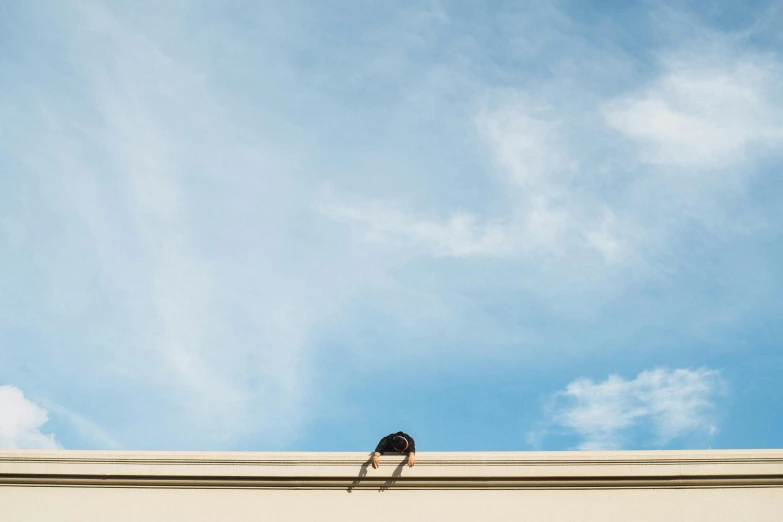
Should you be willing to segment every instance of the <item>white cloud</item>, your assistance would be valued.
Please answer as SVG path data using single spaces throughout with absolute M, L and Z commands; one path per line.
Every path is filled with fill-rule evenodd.
M 616 216 L 612 211 L 606 208 L 604 217 L 599 226 L 591 230 L 586 231 L 584 236 L 587 243 L 602 255 L 606 263 L 611 264 L 620 262 L 629 256 L 628 246 L 624 241 L 620 240 L 616 232 L 620 227 Z
M 432 252 L 435 256 L 454 257 L 482 256 L 493 257 L 501 257 L 511 254 L 518 246 L 510 223 L 502 222 L 480 223 L 474 215 L 465 213 L 453 215 L 445 219 L 417 218 L 400 211 L 381 204 L 345 205 L 322 202 L 319 206 L 320 211 L 337 221 L 358 222 L 366 225 L 365 238 L 370 242 L 387 243 Z
M 696 435 L 709 436 L 716 432 L 715 399 L 723 392 L 723 382 L 719 371 L 710 369 L 682 369 L 670 370 L 660 368 L 641 372 L 633 381 L 614 374 L 603 382 L 595 383 L 589 379 L 577 379 L 553 396 L 553 404 L 544 428 L 530 433 L 529 440 L 539 442 L 547 433 L 563 431 L 581 437 L 580 449 L 618 449 L 630 445 L 630 434 L 640 430 L 652 434 L 651 445 L 660 447 L 677 438 Z
M 561 174 L 576 171 L 576 166 L 562 141 L 564 132 L 560 121 L 552 115 L 552 110 L 523 98 L 505 101 L 500 107 L 493 110 L 484 109 L 477 115 L 476 122 L 479 133 L 492 151 L 495 161 L 513 184 L 538 192 L 553 192 L 555 188 L 553 181 Z
M 40 406 L 26 398 L 21 390 L 11 385 L 2 385 L 0 389 L 0 448 L 23 449 L 56 449 L 60 447 L 53 434 L 44 434 L 41 430 L 42 426 L 48 421 L 48 412 Z
M 375 201 L 346 204 L 323 201 L 319 207 L 322 212 L 336 220 L 361 223 L 364 227 L 364 236 L 369 241 L 407 247 L 418 253 L 442 257 L 541 258 L 561 258 L 567 255 L 598 255 L 608 264 L 619 262 L 629 254 L 623 230 L 611 209 L 589 194 L 581 194 L 574 189 L 574 177 L 577 173 L 577 164 L 569 154 L 564 131 L 549 109 L 537 105 L 523 97 L 515 96 L 491 110 L 483 109 L 476 118 L 476 130 L 490 152 L 510 201 L 510 207 L 503 217 L 488 220 L 469 212 L 455 212 L 444 218 L 411 214 L 380 201 Z
M 334 205 L 328 215 L 363 224 L 367 240 L 411 247 L 420 254 L 448 257 L 478 257 L 546 259 L 566 258 L 577 264 L 590 263 L 596 254 L 607 266 L 633 262 L 641 266 L 654 259 L 661 260 L 671 240 L 690 219 L 721 235 L 758 230 L 766 224 L 749 206 L 731 211 L 732 219 L 725 219 L 727 200 L 736 206 L 743 182 L 757 171 L 743 165 L 783 146 L 783 95 L 778 86 L 783 70 L 776 60 L 762 55 L 739 55 L 717 36 L 706 38 L 701 47 L 712 51 L 694 58 L 689 46 L 661 56 L 661 75 L 647 88 L 564 111 L 544 100 L 517 91 L 478 111 L 474 121 L 477 134 L 485 145 L 507 199 L 500 202 L 508 208 L 500 218 L 467 212 L 440 212 L 437 218 L 424 212 L 390 207 L 383 200 Z M 636 147 L 630 151 L 621 145 L 628 139 Z
M 607 123 L 638 144 L 644 161 L 653 164 L 679 167 L 713 169 L 730 167 L 753 156 L 756 147 L 775 147 L 783 143 L 783 109 L 780 102 L 782 93 L 776 91 L 777 79 L 781 74 L 780 66 L 761 57 L 712 60 L 705 58 L 683 60 L 674 56 L 664 61 L 664 72 L 659 80 L 646 90 L 614 101 L 607 106 L 605 114 Z

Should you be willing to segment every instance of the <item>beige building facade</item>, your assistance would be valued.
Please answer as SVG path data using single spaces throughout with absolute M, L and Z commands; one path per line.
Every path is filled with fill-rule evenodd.
M 783 522 L 783 450 L 598 452 L 418 453 L 415 467 L 409 469 L 401 457 L 382 457 L 380 469 L 372 469 L 367 453 L 259 453 L 28 451 L 0 451 L 0 522 L 209 521 L 549 521 L 727 521 Z

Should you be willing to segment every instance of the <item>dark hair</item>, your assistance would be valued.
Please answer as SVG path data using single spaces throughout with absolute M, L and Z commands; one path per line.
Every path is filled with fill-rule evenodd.
M 404 437 L 400 435 L 395 435 L 392 441 L 392 446 L 396 451 L 401 452 L 407 450 L 409 445 L 408 440 Z

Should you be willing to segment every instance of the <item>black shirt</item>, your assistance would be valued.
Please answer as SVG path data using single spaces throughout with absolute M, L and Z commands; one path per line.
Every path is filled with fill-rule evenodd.
M 409 435 L 403 432 L 399 432 L 388 435 L 380 440 L 374 452 L 384 453 L 388 452 L 393 453 L 400 453 L 407 454 L 416 452 L 414 439 Z M 401 436 L 407 439 L 409 444 L 407 450 L 400 452 L 394 449 L 392 443 L 395 436 Z

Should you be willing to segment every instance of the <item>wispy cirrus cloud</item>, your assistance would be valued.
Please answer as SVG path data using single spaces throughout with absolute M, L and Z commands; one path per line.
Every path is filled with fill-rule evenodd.
M 528 434 L 528 441 L 537 445 L 542 443 L 548 435 L 554 434 L 579 437 L 578 448 L 583 450 L 616 449 L 631 447 L 662 447 L 676 439 L 695 436 L 708 438 L 716 433 L 718 401 L 725 387 L 720 371 L 711 369 L 670 369 L 658 368 L 641 372 L 633 379 L 626 379 L 618 375 L 610 375 L 605 381 L 597 382 L 585 378 L 577 379 L 553 395 L 542 426 Z

